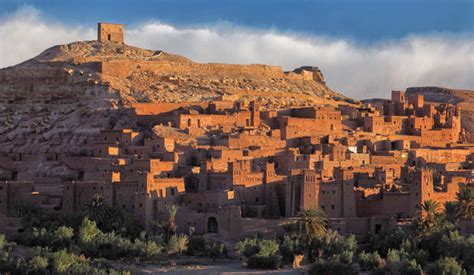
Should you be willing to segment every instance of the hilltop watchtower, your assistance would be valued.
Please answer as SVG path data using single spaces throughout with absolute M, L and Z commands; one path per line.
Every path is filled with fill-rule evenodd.
M 98 41 L 103 42 L 111 42 L 115 43 L 124 44 L 124 25 L 122 24 L 115 24 L 99 22 L 98 25 Z

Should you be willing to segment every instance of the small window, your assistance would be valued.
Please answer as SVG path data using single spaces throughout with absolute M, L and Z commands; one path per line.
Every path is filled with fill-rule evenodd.
M 107 37 L 108 41 L 111 41 L 111 34 L 108 34 Z

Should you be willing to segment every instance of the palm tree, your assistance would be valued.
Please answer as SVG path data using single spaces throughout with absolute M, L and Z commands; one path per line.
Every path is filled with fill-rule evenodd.
M 464 187 L 460 189 L 460 190 L 457 194 L 457 199 L 459 203 L 459 216 L 463 219 L 468 220 L 472 220 L 474 216 L 474 192 L 472 188 L 466 187 Z
M 422 203 L 421 207 L 423 212 L 424 220 L 428 227 L 432 227 L 430 226 L 433 225 L 435 221 L 437 212 L 439 208 L 440 207 L 438 202 L 430 199 L 431 200 L 426 200 Z
M 175 218 L 178 210 L 180 208 L 176 205 L 173 204 L 168 206 L 167 207 L 169 215 L 168 222 L 168 228 L 172 236 L 173 235 L 177 232 L 176 231 L 177 227 L 175 222 Z
M 453 222 L 457 220 L 459 216 L 459 203 L 451 201 L 449 201 L 444 203 L 444 215 L 447 221 Z
M 177 249 L 180 256 L 185 250 L 187 250 L 188 242 L 189 240 L 187 235 L 183 234 L 182 234 L 178 237 L 177 242 Z
M 102 224 L 104 220 L 106 214 L 105 211 L 106 211 L 103 196 L 99 195 L 100 194 L 95 194 L 92 199 L 85 204 L 84 210 L 84 214 L 94 221 L 98 224 Z
M 316 238 L 325 234 L 327 229 L 328 223 L 327 218 L 325 214 L 321 209 L 317 208 L 308 208 L 298 213 L 297 217 L 298 219 L 297 223 L 300 234 L 304 235 L 310 244 L 315 237 Z

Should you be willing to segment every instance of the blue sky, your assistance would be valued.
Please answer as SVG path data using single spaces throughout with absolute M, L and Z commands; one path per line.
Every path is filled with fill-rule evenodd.
M 45 16 L 70 24 L 92 24 L 98 21 L 121 22 L 132 26 L 148 20 L 159 20 L 176 26 L 205 25 L 223 21 L 243 26 L 322 35 L 350 38 L 359 41 L 376 41 L 382 39 L 396 39 L 413 33 L 446 32 L 474 32 L 474 1 L 470 0 L 397 0 L 325 0 L 321 1 L 295 0 L 243 0 L 239 1 L 223 0 L 172 0 L 152 1 L 136 0 L 132 1 L 116 0 L 99 1 L 95 0 L 69 1 L 47 0 L 32 0 L 28 1 L 14 0 L 0 0 L 2 14 L 11 13 L 25 5 L 33 6 L 41 10 Z
M 126 43 L 144 48 L 162 50 L 186 56 L 198 62 L 259 63 L 281 66 L 286 71 L 305 65 L 311 65 L 320 67 L 330 87 L 349 96 L 361 99 L 372 97 L 388 97 L 391 90 L 403 89 L 413 86 L 440 86 L 458 88 L 474 89 L 474 1 L 404 0 L 330 0 L 318 1 L 276 0 L 244 1 L 214 0 L 112 1 L 72 0 L 68 1 L 48 0 L 0 0 L 0 68 L 14 65 L 33 57 L 52 46 L 80 40 L 93 40 L 96 36 L 96 23 L 100 21 L 126 24 Z

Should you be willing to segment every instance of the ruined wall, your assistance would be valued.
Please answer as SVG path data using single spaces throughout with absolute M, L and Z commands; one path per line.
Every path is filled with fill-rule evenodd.
M 188 62 L 190 63 L 178 63 L 166 61 L 156 61 L 150 62 L 146 61 L 126 60 L 112 60 L 110 61 L 102 61 L 100 65 L 100 73 L 108 76 L 117 77 L 126 77 L 136 70 L 147 71 L 152 73 L 183 74 L 201 75 L 210 76 L 246 76 L 277 77 L 281 78 L 285 76 L 280 66 L 273 66 L 256 64 L 246 65 L 227 64 L 209 63 L 205 64 Z

